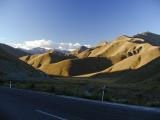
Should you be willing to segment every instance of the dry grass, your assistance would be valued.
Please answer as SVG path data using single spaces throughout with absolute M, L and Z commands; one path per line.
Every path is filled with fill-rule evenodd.
M 48 79 L 50 80 L 38 81 L 33 80 L 19 81 L 12 81 L 12 83 L 13 87 L 26 89 L 30 89 L 38 91 L 43 91 L 52 93 L 60 95 L 64 95 L 81 97 L 91 99 L 101 100 L 102 89 L 101 89 L 105 84 L 107 87 L 105 91 L 105 95 L 104 100 L 108 101 L 115 102 L 123 103 L 140 105 L 153 106 L 160 106 L 160 96 L 159 91 L 160 93 L 160 86 L 159 88 L 160 81 L 158 80 L 148 80 L 144 82 L 139 83 L 139 82 L 132 83 L 128 83 L 123 81 L 123 85 L 122 83 L 114 83 L 115 78 L 112 78 L 114 79 L 108 81 L 104 79 L 96 78 L 88 79 L 90 78 L 61 78 L 57 77 L 59 78 Z M 3 80 L 5 81 L 0 80 L 0 85 L 7 86 L 9 86 L 9 81 Z

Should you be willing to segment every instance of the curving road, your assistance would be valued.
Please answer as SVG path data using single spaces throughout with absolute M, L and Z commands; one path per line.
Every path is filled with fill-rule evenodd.
M 160 109 L 141 107 L 126 105 L 110 103 L 105 102 L 103 103 L 90 100 L 60 96 L 52 95 L 39 92 L 36 92 L 27 90 L 13 89 L 2 87 L 0 87 L 0 120 L 160 120 Z

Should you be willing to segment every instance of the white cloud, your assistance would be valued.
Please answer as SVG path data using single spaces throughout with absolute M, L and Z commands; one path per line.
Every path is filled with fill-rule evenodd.
M 83 45 L 89 48 L 92 46 L 88 44 Z
M 74 43 L 76 44 L 73 44 L 73 46 L 78 47 L 82 46 L 78 43 Z
M 40 39 L 42 40 L 37 40 L 27 41 L 23 42 L 25 43 L 17 44 L 12 45 L 17 48 L 20 48 L 28 50 L 38 47 L 44 48 L 47 49 L 54 49 L 67 50 L 71 51 L 76 49 L 80 47 L 81 46 L 83 46 L 79 43 L 66 43 L 60 42 L 62 43 L 56 43 L 50 40 Z M 91 47 L 91 45 L 83 45 L 87 47 Z
M 21 48 L 29 50 L 30 49 L 38 47 L 49 49 L 51 49 L 53 45 L 51 44 L 53 44 L 51 40 L 46 40 L 42 39 L 40 40 L 26 41 L 24 43 L 20 44 L 15 44 L 13 45 L 17 48 Z

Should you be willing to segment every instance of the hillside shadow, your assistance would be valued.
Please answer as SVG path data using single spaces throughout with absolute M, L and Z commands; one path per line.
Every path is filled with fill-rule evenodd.
M 112 62 L 106 58 L 100 57 L 90 57 L 86 58 L 80 59 L 75 59 L 72 61 L 70 71 L 69 70 L 70 75 L 74 76 L 77 75 L 87 74 L 99 71 L 106 69 L 106 68 L 111 66 L 112 64 Z
M 147 64 L 139 68 L 134 70 L 135 69 L 129 69 L 121 71 L 109 73 L 102 73 L 94 76 L 92 77 L 111 79 L 111 78 L 116 79 L 117 79 L 116 82 L 126 83 L 127 81 L 127 83 L 132 82 L 130 83 L 135 82 L 137 82 L 142 81 L 147 79 L 152 78 L 158 74 L 160 73 L 160 57 L 157 58 L 151 61 Z

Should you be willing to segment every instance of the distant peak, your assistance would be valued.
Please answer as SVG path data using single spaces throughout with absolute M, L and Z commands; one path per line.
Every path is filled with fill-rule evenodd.
M 84 46 L 82 46 L 78 48 L 79 50 L 82 49 L 88 49 L 88 47 Z
M 143 35 L 154 34 L 154 33 L 148 31 L 146 32 L 142 32 L 141 34 Z
M 148 31 L 147 32 L 143 32 L 132 36 L 135 38 L 136 37 L 149 36 L 159 36 L 159 35 Z
M 80 47 L 76 50 L 79 54 L 80 53 L 88 49 L 88 47 L 84 46 L 82 46 Z
M 144 32 L 139 34 L 134 35 L 133 38 L 138 38 L 142 39 L 146 42 L 156 46 L 159 46 L 160 44 L 160 35 L 150 32 L 146 31 L 148 32 Z

